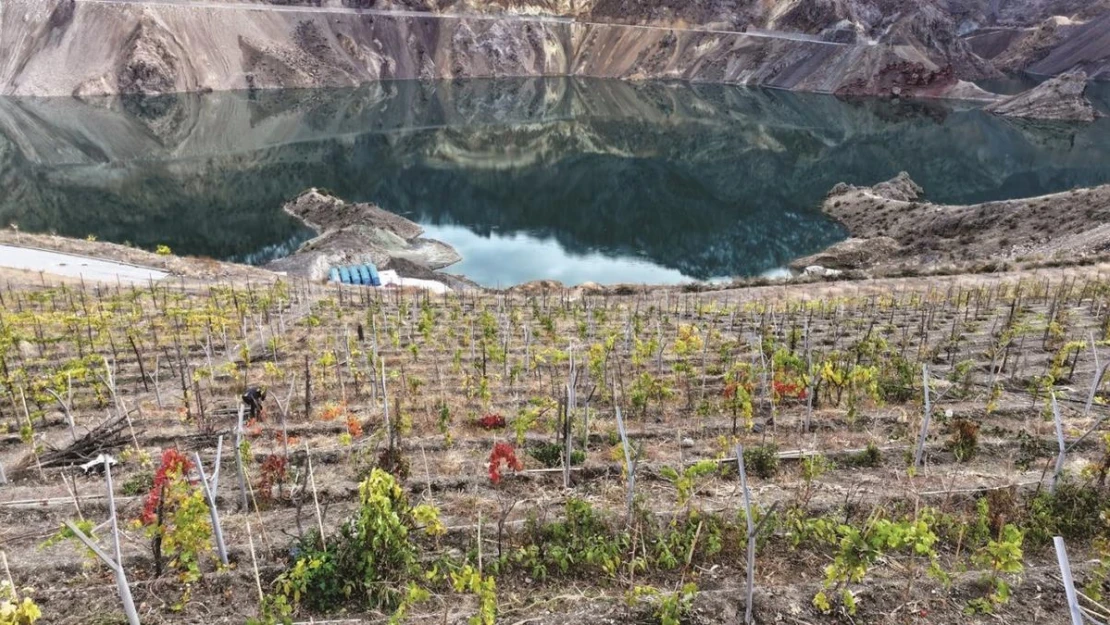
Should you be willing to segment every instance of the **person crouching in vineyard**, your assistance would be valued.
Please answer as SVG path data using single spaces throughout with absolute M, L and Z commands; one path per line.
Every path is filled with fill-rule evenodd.
M 250 419 L 256 419 L 264 420 L 264 416 L 263 403 L 266 397 L 266 389 L 252 386 L 251 385 L 242 396 L 242 401 L 250 409 Z

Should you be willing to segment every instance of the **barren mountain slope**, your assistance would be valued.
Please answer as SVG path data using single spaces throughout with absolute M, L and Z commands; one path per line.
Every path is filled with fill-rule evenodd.
M 699 81 L 749 83 L 831 93 L 852 85 L 852 92 L 871 92 L 872 78 L 891 71 L 929 77 L 931 94 L 955 85 L 952 73 L 937 73 L 952 63 L 961 77 L 990 72 L 954 35 L 943 11 L 928 2 L 887 24 L 884 18 L 901 0 L 880 0 L 885 6 L 839 2 L 801 4 L 749 3 L 726 4 L 694 14 L 651 2 L 629 11 L 600 2 L 570 17 L 549 17 L 565 8 L 558 5 L 463 7 L 480 13 L 442 13 L 444 6 L 405 7 L 428 12 L 353 11 L 351 2 L 265 8 L 246 2 L 148 2 L 72 0 L 10 0 L 0 5 L 0 93 L 23 95 L 83 95 L 103 93 L 159 93 L 219 89 L 342 86 L 376 79 L 569 74 L 629 78 L 675 78 Z M 492 20 L 490 8 L 518 12 L 545 12 L 548 17 L 502 16 Z M 653 22 L 667 27 L 641 27 L 610 23 L 618 13 L 629 21 Z M 869 45 L 876 34 L 894 45 Z M 687 18 L 704 26 L 690 31 Z M 736 31 L 751 25 L 750 34 Z
M 75 95 L 344 86 L 378 79 L 561 75 L 755 84 L 806 91 L 868 95 L 986 98 L 985 94 L 959 82 L 998 75 L 997 68 L 981 56 L 998 57 L 1006 69 L 1034 67 L 1039 73 L 1058 74 L 1080 65 L 1094 77 L 1102 76 L 1109 41 L 1103 0 L 1077 12 L 1068 0 L 1015 0 L 982 6 L 971 0 L 714 0 L 693 3 L 674 0 L 458 0 L 59 0 L 7 0 L 0 4 L 0 95 Z M 1059 25 L 1040 33 L 1024 30 L 1041 15 Z M 1011 30 L 983 33 L 979 28 L 996 22 Z
M 831 190 L 822 210 L 843 223 L 855 238 L 891 237 L 903 247 L 898 259 L 908 265 L 975 259 L 1010 259 L 1029 256 L 1062 257 L 1073 261 L 1082 255 L 1102 253 L 1110 248 L 1110 185 L 1025 199 L 962 206 L 935 204 L 922 200 L 923 190 L 904 172 L 895 178 L 868 188 L 841 184 Z
M 1093 122 L 1100 114 L 1085 95 L 1088 77 L 1082 72 L 1072 72 L 1051 79 L 1036 87 L 1018 95 L 1000 100 L 987 106 L 985 110 L 995 114 L 1018 118 L 1050 120 Z

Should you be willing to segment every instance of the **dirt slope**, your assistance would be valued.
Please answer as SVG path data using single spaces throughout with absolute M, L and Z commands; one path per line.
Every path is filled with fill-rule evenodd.
M 1110 185 L 1026 199 L 963 206 L 935 204 L 922 200 L 923 190 L 904 172 L 892 180 L 870 187 L 858 187 L 840 184 L 831 191 L 822 209 L 844 223 L 854 237 L 866 239 L 884 236 L 894 238 L 902 247 L 896 261 L 909 265 L 934 264 L 938 262 L 1036 257 L 1075 260 L 1084 255 L 1104 253 L 1110 248 Z
M 1031 73 L 1045 75 L 1055 75 L 1077 67 L 1081 68 L 1094 80 L 1110 80 L 1110 14 L 1105 14 L 1089 22 L 1069 35 L 1045 57 L 1028 68 Z
M 764 85 L 805 91 L 890 94 L 893 86 L 906 95 L 944 96 L 957 87 L 961 97 L 985 97 L 958 80 L 992 73 L 953 32 L 953 22 L 931 2 L 907 12 L 899 1 L 825 3 L 812 10 L 790 3 L 768 3 L 761 10 L 725 3 L 697 14 L 651 2 L 637 8 L 594 3 L 566 17 L 550 15 L 567 9 L 557 5 L 531 6 L 469 5 L 446 14 L 440 6 L 406 7 L 406 12 L 352 12 L 350 2 L 266 9 L 244 2 L 148 2 L 73 0 L 9 0 L 0 7 L 0 95 L 78 95 L 332 86 L 345 86 L 378 79 L 501 76 L 570 75 L 640 79 L 657 78 Z M 521 13 L 490 19 L 493 9 Z M 645 27 L 613 22 L 619 13 L 625 22 L 653 24 Z
M 985 110 L 994 114 L 1017 118 L 1091 122 L 1101 115 L 1085 95 L 1087 87 L 1087 75 L 1081 72 L 1074 72 L 1056 77 L 1026 92 L 999 101 L 987 106 Z

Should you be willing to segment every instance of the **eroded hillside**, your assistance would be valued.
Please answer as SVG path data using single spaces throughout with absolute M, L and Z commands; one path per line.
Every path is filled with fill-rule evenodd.
M 817 2 L 729 0 L 702 2 L 603 0 L 568 2 L 389 0 L 285 0 L 273 2 L 165 0 L 7 0 L 0 8 L 0 93 L 12 95 L 78 95 L 343 86 L 379 79 L 562 75 L 753 84 L 824 93 L 980 98 L 989 96 L 961 81 L 997 75 L 990 57 L 1002 58 L 1008 69 L 1038 63 L 1041 70 L 1053 74 L 1080 65 L 1096 78 L 1104 69 L 1108 36 L 1096 26 L 1105 12 L 1096 5 L 1075 13 L 1068 2 L 1036 2 L 1037 12 L 1067 24 L 1067 33 L 1028 43 L 1030 24 L 1018 23 L 986 40 L 978 30 L 1000 21 L 997 15 L 936 0 L 838 0 Z

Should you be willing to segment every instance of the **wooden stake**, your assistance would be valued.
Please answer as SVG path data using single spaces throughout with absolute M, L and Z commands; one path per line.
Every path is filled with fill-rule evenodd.
M 163 404 L 160 392 L 159 382 L 160 364 L 160 354 L 156 354 L 155 365 L 153 378 L 156 400 L 159 410 L 163 410 Z
M 304 447 L 305 447 L 308 474 L 310 485 L 312 492 L 321 545 L 322 550 L 326 551 L 326 544 L 322 522 L 322 516 L 318 500 L 317 492 L 308 444 L 306 440 Z
M 1064 467 L 1066 455 L 1066 447 L 1063 430 L 1063 426 L 1055 394 L 1055 390 L 1049 390 L 1056 432 L 1058 440 L 1059 451 L 1055 466 L 1050 492 L 1054 493 L 1059 479 Z
M 265 600 L 260 578 L 256 554 L 253 539 L 250 522 L 246 521 L 246 526 L 248 534 L 249 546 L 251 554 L 254 577 L 259 598 L 259 604 L 262 605 Z
M 247 486 L 242 456 L 242 447 L 243 421 L 245 405 L 240 403 L 238 410 L 237 423 L 235 434 L 235 455 L 238 483 L 241 499 L 241 510 L 245 512 L 250 510 Z
M 107 358 L 104 356 L 103 361 L 105 366 L 107 378 L 104 381 L 108 387 L 118 414 L 123 416 L 127 422 L 136 452 L 141 452 L 141 448 L 138 442 L 131 418 L 122 400 L 117 393 L 113 370 Z M 183 384 L 183 391 L 186 390 Z
M 633 458 L 630 444 L 622 417 L 620 407 L 616 406 L 616 418 L 621 439 L 626 462 L 627 480 L 627 523 L 631 525 L 633 518 L 633 512 L 635 481 L 635 471 L 638 461 Z
M 2 563 L 12 595 L 12 600 L 19 601 L 18 591 L 15 585 L 14 580 L 11 574 L 5 551 L 0 551 L 0 563 Z
M 72 438 L 75 442 L 77 438 L 75 431 L 75 424 L 70 407 L 67 402 L 63 401 L 60 395 L 52 389 L 46 388 L 47 392 L 52 395 L 57 402 L 63 409 L 65 417 L 68 423 Z
M 386 375 L 384 358 L 380 359 L 381 373 L 381 394 L 383 410 L 383 422 L 386 429 L 386 432 L 392 444 L 393 439 L 388 405 L 388 399 L 386 389 Z
M 1110 368 L 1110 361 L 1104 365 L 1100 366 L 1093 334 L 1093 331 L 1091 334 L 1091 345 L 1095 363 L 1095 372 L 1093 378 L 1092 383 L 1084 409 L 1084 416 L 1089 414 L 1095 397 L 1102 380 L 1106 374 L 1107 368 Z
M 738 466 L 746 515 L 747 535 L 746 592 L 746 604 L 744 625 L 752 625 L 753 621 L 752 614 L 752 606 L 754 594 L 755 535 L 756 529 L 752 516 L 751 499 L 746 477 L 743 449 L 742 445 L 738 444 L 736 449 Z
M 309 357 L 306 353 L 304 361 L 305 377 L 305 399 L 304 403 L 305 409 L 305 421 L 310 420 L 311 416 L 311 374 L 309 362 Z
M 22 387 L 19 387 L 22 404 L 28 426 L 31 431 L 31 447 L 32 455 L 35 460 L 38 471 L 41 479 L 45 479 L 45 474 L 40 461 L 34 441 L 33 426 L 28 410 L 24 391 Z
M 923 376 L 924 408 L 924 416 L 921 430 L 915 453 L 914 464 L 915 470 L 920 470 L 922 464 L 924 448 L 928 432 L 932 409 L 931 405 L 929 377 L 927 364 L 922 364 Z

